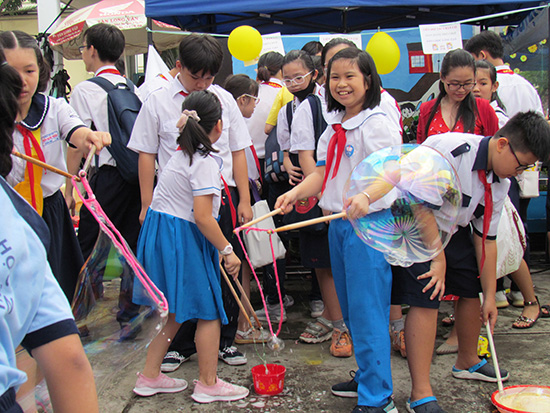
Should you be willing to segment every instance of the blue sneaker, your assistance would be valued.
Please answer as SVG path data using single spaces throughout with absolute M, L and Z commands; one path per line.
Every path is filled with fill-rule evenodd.
M 407 401 L 406 406 L 408 413 L 445 413 L 445 411 L 439 406 L 435 397 L 431 395 L 430 397 L 426 397 L 415 401 L 411 403 L 409 398 Z
M 352 411 L 352 413 L 398 413 L 398 411 L 394 404 L 393 400 L 391 398 L 388 403 L 385 406 L 381 407 L 361 406 L 357 405 Z
M 481 381 L 496 383 L 497 381 L 496 372 L 495 368 L 484 360 L 466 370 L 460 370 L 453 366 L 452 371 L 453 377 L 460 379 L 480 380 Z M 500 370 L 502 381 L 507 381 L 509 378 L 509 372 L 501 368 Z

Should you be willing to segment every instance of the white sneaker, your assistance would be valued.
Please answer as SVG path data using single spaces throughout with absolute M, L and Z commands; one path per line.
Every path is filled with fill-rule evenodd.
M 519 291 L 510 291 L 510 292 L 507 296 L 508 301 L 512 303 L 512 306 L 517 307 L 523 307 L 524 305 L 524 298 L 521 292 Z
M 201 403 L 208 403 L 218 401 L 234 401 L 242 399 L 248 396 L 249 392 L 247 388 L 241 386 L 230 384 L 218 378 L 216 380 L 216 384 L 212 386 L 207 386 L 195 379 L 195 388 L 192 397 L 194 401 Z
M 280 309 L 280 304 L 279 303 L 271 305 L 267 303 L 267 308 L 269 316 L 271 323 L 278 323 L 280 319 L 281 314 Z M 267 309 L 263 308 L 257 311 L 256 310 L 256 315 L 260 321 L 267 321 L 266 310 Z M 283 323 L 287 321 L 287 316 L 286 311 L 283 306 L 282 321 Z
M 138 372 L 138 377 L 135 388 L 133 390 L 137 395 L 146 397 L 154 395 L 158 393 L 173 393 L 182 391 L 186 389 L 188 385 L 186 381 L 182 379 L 177 379 L 171 378 L 162 373 L 161 372 L 157 378 L 152 379 L 145 376 Z
M 285 309 L 290 307 L 294 305 L 294 301 L 293 297 L 287 294 L 286 294 L 284 298 L 283 299 L 283 306 Z
M 245 355 L 239 351 L 235 346 L 227 346 L 222 349 L 224 350 L 219 350 L 219 359 L 225 362 L 226 364 L 234 366 L 238 365 L 242 365 L 247 363 L 247 359 Z
M 496 292 L 495 296 L 496 306 L 498 309 L 505 308 L 509 306 L 509 303 L 506 296 L 505 291 L 501 290 Z
M 317 318 L 321 316 L 324 310 L 324 302 L 321 300 L 311 300 L 310 303 L 311 313 L 311 317 L 313 318 Z

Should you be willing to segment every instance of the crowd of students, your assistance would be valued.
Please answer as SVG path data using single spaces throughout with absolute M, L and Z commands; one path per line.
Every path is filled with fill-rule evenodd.
M 352 169 L 368 155 L 384 147 L 402 144 L 403 130 L 399 105 L 382 86 L 373 58 L 346 39 L 333 39 L 324 46 L 314 41 L 283 56 L 273 51 L 260 57 L 256 80 L 241 74 L 230 76 L 222 87 L 213 83 L 223 61 L 221 45 L 209 35 L 189 34 L 179 43 L 177 64 L 169 74 L 158 76 L 135 92 L 142 102 L 127 148 L 139 154 L 139 182 L 128 182 L 111 152 L 103 149 L 96 158 L 91 185 L 100 204 L 122 233 L 153 281 L 164 293 L 169 305 L 168 322 L 150 345 L 133 392 L 141 396 L 184 391 L 188 382 L 167 376 L 197 352 L 200 373 L 191 396 L 196 402 L 233 401 L 248 397 L 249 389 L 217 378 L 218 359 L 230 365 L 246 364 L 247 358 L 234 344 L 263 343 L 270 339 L 263 331 L 249 329 L 227 283 L 220 280 L 220 265 L 250 293 L 250 269 L 233 229 L 253 219 L 251 204 L 259 195 L 285 214 L 274 217 L 278 226 L 300 200 L 309 199 L 324 215 L 346 211 L 349 218 L 360 218 L 386 193 L 375 185 L 348 199 L 342 199 L 342 189 Z M 496 381 L 495 368 L 477 356 L 477 341 L 482 322 L 494 327 L 497 318 L 496 233 L 505 198 L 509 195 L 521 211 L 515 177 L 538 161 L 547 161 L 550 154 L 550 130 L 534 87 L 502 65 L 503 51 L 498 35 L 488 31 L 475 36 L 461 49 L 448 52 L 442 62 L 438 97 L 421 105 L 417 141 L 440 151 L 458 171 L 465 201 L 460 210 L 459 225 L 447 248 L 431 261 L 406 268 L 389 266 L 382 254 L 362 242 L 347 219 L 336 219 L 316 232 L 298 231 L 301 264 L 312 271 L 311 312 L 314 319 L 299 337 L 305 344 L 331 341 L 330 352 L 334 357 L 355 357 L 358 366 L 350 381 L 332 385 L 333 395 L 358 398 L 354 412 L 395 412 L 390 357 L 392 347 L 408 358 L 412 388 L 406 408 L 411 413 L 443 413 L 430 386 L 430 363 L 434 348 L 439 303 L 445 293 L 459 297 L 449 322 L 455 325 L 444 351 L 458 354 L 451 371 L 454 378 Z M 8 234 L 24 228 L 25 237 L 8 239 L 20 246 L 16 267 L 0 270 L 0 282 L 5 283 L 28 262 L 44 289 L 35 291 L 42 304 L 33 308 L 23 305 L 22 284 L 15 285 L 13 297 L 21 307 L 22 324 L 15 325 L 7 315 L 2 317 L 3 356 L 0 404 L 8 411 L 21 411 L 15 400 L 15 390 L 25 379 L 14 363 L 14 349 L 22 342 L 45 371 L 54 404 L 61 410 L 77 394 L 61 391 L 54 350 L 70 351 L 73 363 L 67 374 L 75 378 L 69 389 L 90 400 L 89 411 L 97 411 L 93 381 L 68 307 L 83 260 L 90 254 L 99 230 L 92 216 L 82 210 L 78 240 L 70 221 L 75 206 L 69 181 L 64 197 L 59 191 L 65 180 L 10 155 L 12 148 L 74 174 L 93 144 L 99 149 L 110 143 L 107 94 L 97 83 L 84 81 L 74 89 L 69 103 L 43 95 L 50 73 L 34 38 L 21 31 L 0 33 L 0 79 L 20 75 L 21 81 L 0 82 L 3 108 L 0 172 L 44 220 L 26 206 L 4 180 L 0 180 L 11 227 Z M 107 24 L 96 24 L 85 32 L 81 52 L 87 70 L 114 84 L 133 84 L 114 66 L 125 48 L 123 32 Z M 285 259 L 263 268 L 267 306 L 255 315 L 261 320 L 286 322 L 286 312 L 295 302 L 284 290 Z M 520 267 L 511 277 L 523 295 L 524 310 L 513 327 L 530 328 L 542 313 L 529 275 L 528 252 Z M 273 135 L 283 153 L 285 180 L 266 180 L 266 140 Z M 141 302 L 132 299 L 132 285 L 122 285 L 117 320 L 123 326 L 137 314 Z M 43 254 L 31 260 L 23 251 L 25 246 Z M 403 323 L 401 304 L 411 305 Z M 508 371 L 501 369 L 502 380 L 508 380 Z M 483 291 L 483 305 L 477 295 Z

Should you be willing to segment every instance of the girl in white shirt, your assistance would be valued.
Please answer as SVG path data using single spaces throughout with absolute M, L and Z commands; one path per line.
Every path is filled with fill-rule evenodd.
M 173 379 L 160 372 L 160 367 L 170 343 L 182 323 L 188 320 L 198 320 L 195 339 L 199 358 L 199 375 L 192 398 L 199 403 L 237 400 L 248 396 L 248 389 L 224 382 L 216 376 L 221 323 L 228 324 L 222 300 L 218 251 L 223 257 L 229 275 L 237 277 L 241 263 L 216 221 L 220 204 L 221 184 L 219 159 L 211 154 L 216 151 L 213 146 L 222 133 L 222 111 L 219 99 L 209 91 L 192 92 L 183 102 L 183 112 L 177 126 L 180 130 L 178 149 L 164 167 L 153 195 L 153 199 L 140 233 L 137 256 L 152 280 L 165 295 L 169 304 L 168 322 L 158 336 L 150 343 L 143 372 L 139 373 L 134 392 L 141 396 L 148 396 L 158 393 L 173 393 L 187 389 L 187 382 L 182 379 Z
M 329 62 L 326 87 L 328 112 L 327 119 L 329 126 L 320 139 L 317 151 L 317 167 L 302 183 L 279 198 L 275 206 L 289 212 L 296 200 L 322 193 L 320 205 L 323 209 L 334 212 L 345 210 L 350 218 L 358 218 L 366 214 L 370 201 L 368 196 L 362 193 L 344 200 L 342 194 L 345 183 L 354 167 L 371 153 L 386 146 L 401 144 L 401 132 L 380 108 L 380 80 L 373 60 L 366 52 L 353 48 L 347 48 L 337 53 Z M 364 244 L 355 233 L 349 221 L 340 219 L 332 221 L 329 227 L 329 242 L 332 272 L 345 323 L 351 332 L 358 368 L 353 382 L 334 385 L 332 390 L 335 395 L 346 393 L 349 398 L 352 384 L 358 395 L 357 410 L 365 407 L 380 408 L 387 412 L 397 412 L 392 400 L 392 385 L 390 359 L 389 319 L 390 297 L 392 277 L 390 267 L 381 253 Z

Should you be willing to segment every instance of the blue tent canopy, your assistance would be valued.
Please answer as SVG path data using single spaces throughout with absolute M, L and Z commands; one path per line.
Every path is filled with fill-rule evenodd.
M 422 0 L 418 3 L 410 0 L 329 0 L 271 1 L 247 0 L 210 0 L 205 2 L 194 0 L 145 0 L 146 15 L 189 31 L 228 34 L 236 27 L 245 24 L 253 26 L 263 34 L 278 32 L 285 34 L 292 34 L 312 32 L 323 32 L 346 33 L 379 28 L 389 28 L 408 27 L 426 24 L 450 22 L 507 12 L 540 5 L 542 1 L 488 0 L 452 0 L 448 1 L 434 0 Z M 508 25 L 518 24 L 529 12 L 525 12 L 496 17 L 472 23 L 485 26 Z

